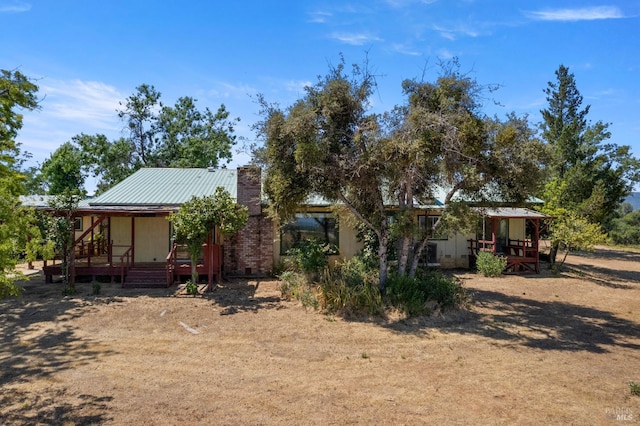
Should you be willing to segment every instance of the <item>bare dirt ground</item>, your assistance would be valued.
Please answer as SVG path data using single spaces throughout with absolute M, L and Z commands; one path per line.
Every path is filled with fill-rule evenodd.
M 150 425 L 235 424 L 632 424 L 640 423 L 640 397 L 631 395 L 629 381 L 640 383 L 640 253 L 601 248 L 596 253 L 568 257 L 569 271 L 557 276 L 545 270 L 540 275 L 508 276 L 492 279 L 465 272 L 458 273 L 471 296 L 471 308 L 434 317 L 408 320 L 343 319 L 305 310 L 299 303 L 282 301 L 275 281 L 236 281 L 225 283 L 207 296 L 194 298 L 176 295 L 176 287 L 165 290 L 123 290 L 116 285 L 102 284 L 102 294 L 93 297 L 91 284 L 78 284 L 79 295 L 62 298 L 60 284 L 45 284 L 40 276 L 26 282 L 24 298 L 0 301 L 0 424 L 146 424 Z

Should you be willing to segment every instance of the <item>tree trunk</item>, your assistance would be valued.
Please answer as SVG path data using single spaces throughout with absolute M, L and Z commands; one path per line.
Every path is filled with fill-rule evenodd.
M 386 232 L 381 232 L 379 235 L 379 248 L 378 252 L 379 258 L 379 281 L 378 288 L 381 294 L 385 295 L 387 278 L 388 262 L 387 252 L 388 246 L 388 237 Z
M 411 236 L 403 235 L 399 241 L 398 254 L 398 275 L 404 276 L 406 272 L 409 257 L 409 253 L 411 242 Z
M 554 267 L 556 263 L 557 255 L 559 247 L 559 242 L 553 242 L 550 249 L 549 258 L 550 264 L 550 268 Z
M 420 241 L 418 247 L 414 251 L 411 261 L 411 264 L 409 272 L 409 277 L 414 278 L 417 270 L 420 259 L 425 247 L 427 246 L 429 239 L 427 237 Z
M 192 257 L 191 260 L 191 275 L 192 283 L 194 283 L 194 284 L 198 282 L 197 261 L 199 259 L 196 257 Z

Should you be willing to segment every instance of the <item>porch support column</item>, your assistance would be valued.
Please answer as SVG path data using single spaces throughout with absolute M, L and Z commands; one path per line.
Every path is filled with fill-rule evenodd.
M 213 232 L 210 232 L 207 239 L 208 255 L 209 258 L 207 264 L 208 281 L 208 285 L 207 290 L 212 291 L 213 279 L 214 257 L 214 248 L 213 243 L 214 241 L 213 236 Z
M 131 266 L 135 266 L 135 217 L 131 215 L 131 233 L 130 237 L 131 247 Z
M 498 224 L 498 219 L 494 217 L 493 219 L 492 217 L 492 253 L 495 255 L 497 251 L 497 244 Z
M 69 281 L 68 285 L 72 288 L 75 288 L 75 272 L 76 274 L 75 265 L 75 244 L 73 244 L 75 237 L 75 228 L 74 224 L 75 220 L 75 216 L 70 219 L 71 239 L 71 245 L 67 267 L 67 272 Z
M 94 217 L 92 214 L 91 219 L 91 238 L 91 242 L 88 246 L 88 251 L 87 266 L 91 268 L 91 258 L 93 254 L 95 249 L 94 245 L 95 241 L 94 236 Z
M 536 257 L 535 266 L 536 273 L 539 273 L 539 247 L 540 219 L 536 219 L 533 221 L 534 225 L 534 240 Z

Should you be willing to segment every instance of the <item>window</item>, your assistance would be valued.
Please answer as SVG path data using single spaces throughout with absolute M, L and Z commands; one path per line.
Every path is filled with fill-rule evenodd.
M 441 231 L 439 232 L 433 232 L 434 227 L 440 217 L 439 215 L 420 215 L 418 217 L 419 225 L 420 229 L 427 229 L 431 231 L 429 237 L 432 240 L 447 240 L 448 238 L 447 234 Z
M 74 223 L 74 230 L 77 231 L 81 231 L 83 230 L 83 226 L 82 217 L 76 217 Z
M 287 224 L 281 228 L 280 251 L 283 256 L 290 249 L 296 247 L 301 241 L 314 239 L 332 246 L 336 255 L 338 252 L 339 240 L 337 220 L 331 214 L 327 213 L 311 213 L 309 214 L 296 214 L 296 219 L 292 222 Z

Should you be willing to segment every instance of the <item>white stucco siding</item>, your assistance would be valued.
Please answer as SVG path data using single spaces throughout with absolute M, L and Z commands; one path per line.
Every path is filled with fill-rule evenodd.
M 525 220 L 521 218 L 509 218 L 509 238 L 513 240 L 525 240 Z
M 131 237 L 131 217 L 112 217 L 110 227 L 110 235 L 113 246 L 113 255 L 115 260 L 116 256 L 120 256 L 132 244 Z
M 169 232 L 170 228 L 170 223 L 165 217 L 139 217 L 135 219 L 135 262 L 164 262 L 170 250 Z
M 437 258 L 441 268 L 468 268 L 468 244 L 467 240 L 472 237 L 465 235 L 457 234 L 450 237 L 446 240 L 433 240 L 429 242 L 437 245 Z

